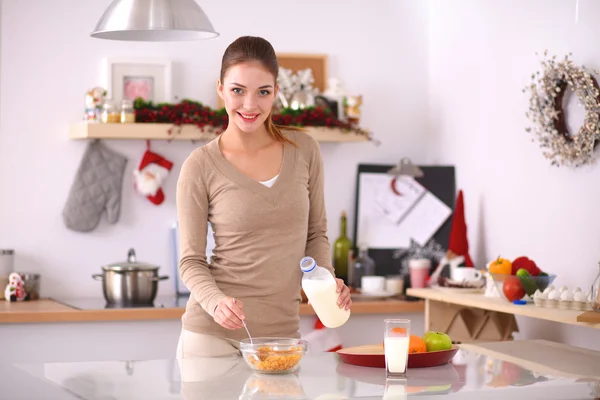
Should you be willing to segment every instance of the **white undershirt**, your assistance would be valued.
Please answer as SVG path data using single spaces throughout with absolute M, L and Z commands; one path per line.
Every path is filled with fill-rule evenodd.
M 272 186 L 275 182 L 278 177 L 278 175 L 277 175 L 269 180 L 265 181 L 261 181 L 259 182 L 268 187 L 272 187 Z

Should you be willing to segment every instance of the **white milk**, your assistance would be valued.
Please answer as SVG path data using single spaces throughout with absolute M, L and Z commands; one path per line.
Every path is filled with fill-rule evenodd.
M 310 303 L 318 317 L 325 327 L 330 328 L 336 328 L 342 325 L 349 319 L 350 311 L 339 307 L 337 303 L 339 296 L 337 292 L 337 284 L 332 274 L 326 269 L 317 265 L 314 259 L 310 257 L 304 257 L 299 264 L 303 272 L 302 283 L 302 287 Z
M 408 359 L 409 341 L 409 337 L 388 337 L 384 339 L 384 346 L 385 358 L 388 371 L 392 373 L 403 373 L 405 372 Z
M 302 287 L 314 310 L 323 325 L 329 328 L 335 328 L 344 324 L 349 318 L 350 314 L 350 310 L 346 310 L 338 306 L 337 302 L 339 295 L 337 292 L 337 286 L 335 280 L 304 279 L 302 282 Z

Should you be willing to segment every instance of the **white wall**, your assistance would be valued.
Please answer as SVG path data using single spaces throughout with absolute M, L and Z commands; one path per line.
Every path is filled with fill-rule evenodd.
M 427 88 L 427 11 L 424 2 L 383 0 L 365 6 L 364 1 L 329 1 L 307 0 L 301 3 L 261 0 L 250 3 L 235 2 L 236 11 L 232 13 L 232 2 L 198 1 L 222 35 L 215 40 L 193 43 L 138 43 L 105 41 L 90 38 L 89 33 L 110 1 L 52 0 L 21 0 L 4 2 L 1 20 L 1 60 L 0 182 L 2 189 L 0 204 L 0 247 L 16 249 L 16 269 L 42 273 L 42 295 L 68 297 L 101 296 L 101 285 L 89 276 L 99 271 L 102 264 L 125 260 L 129 246 L 136 249 L 139 260 L 162 265 L 162 272 L 172 274 L 167 231 L 176 215 L 174 201 L 177 172 L 194 145 L 187 142 L 153 142 L 153 148 L 175 162 L 174 172 L 165 185 L 167 201 L 158 208 L 136 194 L 132 187 L 131 171 L 136 167 L 144 150 L 144 141 L 108 141 L 109 146 L 127 156 L 129 160 L 124 184 L 121 217 L 116 225 L 101 224 L 94 232 L 83 234 L 66 230 L 61 219 L 61 212 L 76 170 L 87 143 L 67 139 L 68 125 L 82 118 L 84 92 L 101 82 L 101 61 L 103 57 L 168 57 L 174 61 L 174 95 L 196 99 L 211 105 L 216 105 L 215 82 L 224 48 L 238 36 L 249 34 L 265 36 L 279 52 L 328 53 L 330 58 L 330 75 L 341 77 L 350 91 L 364 95 L 364 125 L 373 130 L 384 146 L 377 148 L 371 144 L 323 144 L 322 149 L 325 162 L 327 207 L 331 242 L 338 234 L 338 217 L 342 209 L 353 211 L 356 167 L 359 162 L 395 163 L 404 155 L 421 162 L 431 158 L 431 149 L 424 144 Z M 160 294 L 172 293 L 174 283 L 170 280 L 161 283 Z
M 600 169 L 595 167 L 578 170 L 551 167 L 532 138 L 524 129 L 529 123 L 525 116 L 528 106 L 528 96 L 521 91 L 530 80 L 531 73 L 540 70 L 539 60 L 534 53 L 548 51 L 561 57 L 572 51 L 576 62 L 595 68 L 600 66 L 598 47 L 600 3 L 592 0 L 579 0 L 579 13 L 577 22 L 575 11 L 576 0 L 457 0 L 453 1 L 431 0 L 429 11 L 429 116 L 431 135 L 438 147 L 436 162 L 455 164 L 457 169 L 457 185 L 464 190 L 469 239 L 475 261 L 481 266 L 499 255 L 513 259 L 522 255 L 530 256 L 545 270 L 558 275 L 556 285 L 578 286 L 587 291 L 598 270 L 600 231 L 600 209 L 598 205 Z M 596 331 L 524 319 L 520 320 L 522 335 L 549 338 L 581 346 L 598 348 Z M 571 120 L 571 129 L 579 127 L 583 114 L 579 111 Z

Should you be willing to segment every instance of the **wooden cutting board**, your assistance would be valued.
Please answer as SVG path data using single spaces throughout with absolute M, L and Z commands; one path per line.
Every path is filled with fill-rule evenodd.
M 596 323 L 600 323 L 600 312 L 595 312 L 597 311 L 590 310 L 578 315 L 577 320 L 579 322 Z

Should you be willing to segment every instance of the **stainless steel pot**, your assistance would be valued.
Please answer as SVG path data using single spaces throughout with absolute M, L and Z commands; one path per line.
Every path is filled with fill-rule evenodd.
M 152 305 L 156 296 L 158 289 L 158 281 L 168 279 L 168 276 L 158 276 L 158 270 L 160 267 L 155 265 L 137 262 L 134 249 L 130 249 L 128 253 L 127 261 L 108 265 L 102 267 L 103 273 L 91 275 L 94 279 L 103 281 L 103 294 L 108 305 L 136 306 L 137 305 Z

